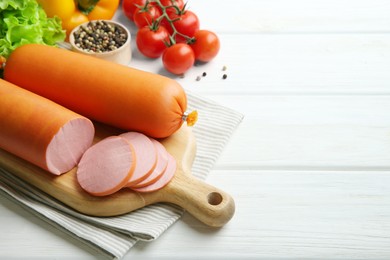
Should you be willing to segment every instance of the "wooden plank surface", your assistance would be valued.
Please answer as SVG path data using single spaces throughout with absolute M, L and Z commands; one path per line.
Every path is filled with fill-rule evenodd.
M 370 1 L 326 0 L 251 0 L 239 4 L 235 1 L 189 0 L 189 7 L 201 17 L 201 27 L 217 31 L 222 41 L 221 54 L 212 62 L 195 67 L 183 78 L 175 77 L 186 89 L 244 113 L 245 119 L 232 138 L 206 181 L 231 194 L 236 202 L 236 215 L 223 229 L 211 230 L 188 214 L 156 240 L 150 243 L 138 243 L 124 259 L 214 259 L 390 259 L 390 72 L 390 2 L 385 0 Z M 100 257 L 96 252 L 24 210 L 4 197 L 0 197 L 0 254 L 1 258 L 95 259 Z M 161 61 L 145 59 L 137 53 L 133 44 L 133 59 L 131 65 L 138 68 L 167 75 L 161 68 Z M 133 43 L 135 38 L 134 28 L 118 11 L 116 19 L 128 25 L 133 32 Z M 199 81 L 194 79 L 205 71 L 208 75 Z M 220 79 L 224 73 L 229 77 L 225 80 Z M 227 65 L 227 72 L 220 70 Z
M 130 256 L 143 256 L 145 252 L 150 251 L 149 257 L 170 256 L 170 251 L 174 251 L 177 256 L 188 256 L 189 252 L 200 259 L 219 258 L 224 250 L 230 247 L 229 252 L 222 255 L 228 259 L 385 259 L 390 255 L 389 238 L 390 226 L 386 225 L 390 212 L 390 198 L 389 185 L 390 177 L 388 173 L 344 171 L 277 171 L 243 170 L 215 170 L 208 180 L 212 183 L 218 183 L 227 189 L 232 189 L 237 203 L 237 215 L 223 230 L 213 231 L 206 228 L 189 216 L 185 216 L 183 221 L 168 231 L 163 238 L 130 252 Z
M 238 109 L 246 115 L 245 119 L 229 144 L 230 149 L 226 149 L 219 161 L 217 168 L 229 169 L 231 167 L 249 169 L 312 169 L 329 170 L 340 169 L 347 170 L 366 169 L 390 170 L 390 97 L 386 95 L 359 96 L 337 95 L 291 95 L 271 96 L 255 95 L 251 96 L 241 95 L 232 96 L 213 95 L 212 99 L 229 105 L 233 108 Z

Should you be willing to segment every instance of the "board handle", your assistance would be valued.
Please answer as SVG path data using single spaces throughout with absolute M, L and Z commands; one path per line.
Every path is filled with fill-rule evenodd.
M 192 215 L 202 222 L 213 227 L 220 227 L 224 225 L 233 217 L 235 210 L 235 204 L 233 199 L 230 195 L 223 191 L 210 185 L 199 179 L 190 175 L 180 175 L 176 180 L 176 184 L 172 186 L 167 197 L 169 197 L 170 202 L 180 206 L 190 213 Z

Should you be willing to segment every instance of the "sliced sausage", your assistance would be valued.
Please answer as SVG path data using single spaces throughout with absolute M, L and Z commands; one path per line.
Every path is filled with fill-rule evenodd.
M 94 135 L 94 126 L 90 120 L 63 107 L 47 99 L 19 87 L 4 80 L 0 79 L 0 148 L 16 155 L 23 159 L 44 169 L 55 175 L 59 175 L 70 170 L 76 166 L 84 152 L 91 146 Z
M 176 161 L 172 155 L 168 154 L 168 164 L 166 169 L 162 177 L 152 184 L 144 187 L 138 188 L 131 188 L 135 191 L 140 192 L 150 192 L 158 190 L 162 188 L 169 183 L 174 176 L 174 175 L 176 171 Z
M 119 190 L 126 185 L 126 184 L 132 176 L 136 167 L 136 157 L 135 150 L 131 144 L 124 138 L 119 136 L 112 136 L 104 139 L 90 147 L 83 155 L 78 166 L 77 173 L 77 179 L 81 187 L 90 194 L 97 196 L 103 196 L 111 194 Z
M 139 183 L 136 184 L 131 186 L 131 188 L 139 188 L 147 186 L 157 181 L 163 174 L 167 167 L 168 163 L 168 153 L 164 146 L 159 142 L 155 139 L 151 138 L 152 143 L 154 144 L 157 150 L 157 161 L 156 166 L 151 174 L 145 179 Z
M 120 136 L 126 139 L 130 143 L 131 143 L 134 148 L 136 155 L 136 166 L 133 174 L 126 185 L 128 188 L 142 181 L 148 177 L 153 171 L 156 165 L 157 161 L 157 150 L 155 146 L 149 138 L 145 135 L 141 133 L 137 132 L 127 132 L 120 135 Z

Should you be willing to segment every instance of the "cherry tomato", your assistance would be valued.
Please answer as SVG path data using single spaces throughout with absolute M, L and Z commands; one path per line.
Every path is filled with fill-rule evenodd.
M 163 64 L 165 69 L 174 74 L 182 74 L 192 67 L 195 61 L 195 57 L 194 53 L 192 49 L 188 44 L 183 43 L 179 43 L 171 46 L 166 49 L 163 54 L 162 58 Z
M 179 42 L 185 42 L 186 40 L 185 36 L 179 35 L 181 34 L 185 35 L 189 37 L 193 37 L 196 31 L 198 31 L 200 26 L 199 20 L 197 16 L 194 12 L 187 10 L 182 14 L 177 14 L 175 13 L 170 15 L 171 19 L 178 19 L 172 23 L 179 33 L 181 33 L 176 35 L 176 41 Z M 167 27 L 168 31 L 169 31 L 171 35 L 173 32 L 171 26 Z
M 195 55 L 195 59 L 200 61 L 207 62 L 211 60 L 218 54 L 220 47 L 220 43 L 219 39 L 216 34 L 210 31 L 206 30 L 198 30 L 194 35 L 195 41 L 194 43 L 189 46 L 191 46 L 193 50 Z
M 169 42 L 169 36 L 168 32 L 165 27 L 159 26 L 158 28 L 154 29 L 148 26 L 144 26 L 138 30 L 136 38 L 136 43 L 139 51 L 144 55 L 150 58 L 155 58 L 160 57 L 166 48 L 165 42 Z
M 182 10 L 184 7 L 184 1 L 182 0 L 160 0 L 160 2 L 163 6 L 167 7 L 168 6 L 174 6 L 178 7 L 179 10 Z M 166 9 L 166 10 L 168 14 L 177 12 L 176 11 L 176 8 L 172 7 L 170 7 Z
M 133 17 L 135 10 L 138 7 L 135 5 L 139 5 L 141 6 L 145 5 L 146 1 L 147 0 L 123 0 L 122 5 L 122 9 L 126 17 L 132 21 L 133 21 Z
M 151 25 L 153 21 L 154 21 L 161 16 L 161 14 L 160 9 L 155 6 L 155 5 L 148 4 L 145 8 L 136 8 L 133 17 L 134 22 L 138 28 L 145 27 L 143 26 Z
M 170 6 L 174 5 L 178 7 L 180 8 L 178 9 L 182 9 L 184 6 L 184 1 L 182 0 L 160 0 L 160 3 L 164 6 Z
M 176 13 L 178 14 L 182 11 L 184 11 L 184 7 L 185 5 L 183 0 L 160 0 L 160 3 L 164 6 L 169 8 L 166 8 L 166 12 L 168 16 L 168 17 L 172 18 Z M 168 21 L 165 18 L 161 20 L 161 25 L 167 28 L 170 33 L 171 35 L 173 31 L 173 29 L 172 31 L 171 26 Z M 160 9 L 161 13 L 162 13 L 161 7 Z M 173 7 L 171 6 L 175 6 L 178 8 Z

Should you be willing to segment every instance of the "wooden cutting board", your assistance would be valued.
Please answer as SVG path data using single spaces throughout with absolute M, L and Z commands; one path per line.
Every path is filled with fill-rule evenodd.
M 103 217 L 121 215 L 154 203 L 161 202 L 173 203 L 183 208 L 205 224 L 216 227 L 222 226 L 230 220 L 234 214 L 235 208 L 234 201 L 230 195 L 221 190 L 214 187 L 191 175 L 191 169 L 196 153 L 196 141 L 191 129 L 184 124 L 176 133 L 169 137 L 160 141 L 177 161 L 177 170 L 174 177 L 169 184 L 160 190 L 148 193 L 137 193 L 126 187 L 112 195 L 101 197 L 92 196 L 82 190 L 76 179 L 76 168 L 60 176 L 55 176 L 5 151 L 0 149 L 0 166 L 8 170 L 17 176 L 72 208 L 84 214 Z M 96 125 L 95 142 L 110 135 L 119 134 L 121 131 L 100 125 Z

